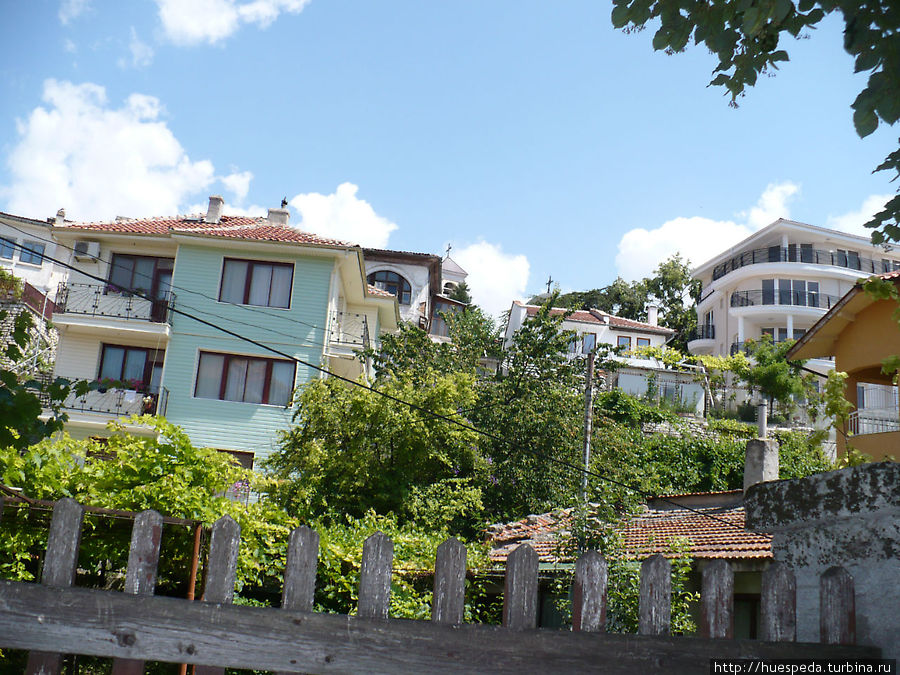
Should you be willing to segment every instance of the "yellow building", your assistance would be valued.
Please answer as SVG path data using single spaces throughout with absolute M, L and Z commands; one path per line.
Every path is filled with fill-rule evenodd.
M 900 327 L 892 315 L 898 306 L 895 300 L 876 300 L 864 291 L 861 280 L 846 294 L 809 330 L 802 336 L 786 355 L 789 360 L 834 357 L 836 370 L 846 372 L 848 376 L 846 391 L 847 398 L 854 406 L 845 433 L 851 434 L 853 447 L 873 457 L 877 461 L 891 457 L 900 458 L 900 412 L 898 408 L 897 389 L 890 376 L 882 373 L 882 363 L 887 357 L 900 354 Z M 900 287 L 900 271 L 879 275 Z M 843 434 L 838 433 L 837 444 L 838 453 L 843 454 L 847 445 Z

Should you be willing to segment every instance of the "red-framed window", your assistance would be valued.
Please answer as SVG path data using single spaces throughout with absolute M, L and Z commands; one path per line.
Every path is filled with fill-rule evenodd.
M 650 347 L 651 342 L 649 338 L 637 337 L 636 340 L 636 348 L 646 347 Z
M 285 406 L 290 403 L 295 374 L 295 364 L 291 361 L 209 352 L 200 352 L 194 395 L 196 397 L 232 401 Z
M 125 383 L 130 388 L 154 393 L 158 390 L 161 378 L 165 354 L 164 350 L 109 344 L 102 344 L 100 363 L 98 371 L 98 380 L 112 380 Z
M 631 349 L 631 336 L 617 336 L 617 346 L 625 349 L 626 351 Z
M 290 263 L 278 263 L 226 258 L 224 262 L 219 297 L 220 302 L 282 308 L 290 308 L 290 303 L 294 266 Z

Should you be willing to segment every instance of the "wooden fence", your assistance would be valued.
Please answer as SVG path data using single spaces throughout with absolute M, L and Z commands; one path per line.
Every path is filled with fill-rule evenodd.
M 448 539 L 437 549 L 431 622 L 389 619 L 393 541 L 379 532 L 364 541 L 356 616 L 312 613 L 319 540 L 317 532 L 302 526 L 290 533 L 281 609 L 231 606 L 241 531 L 235 521 L 226 515 L 212 526 L 203 602 L 153 596 L 163 520 L 155 511 L 144 511 L 134 521 L 124 593 L 73 588 L 84 510 L 75 500 L 61 499 L 54 508 L 40 585 L 0 580 L 0 647 L 30 650 L 27 673 L 59 674 L 64 654 L 82 654 L 113 658 L 115 675 L 142 673 L 144 660 L 197 664 L 197 674 L 223 673 L 224 666 L 310 673 L 534 672 L 709 672 L 711 658 L 878 658 L 878 648 L 856 646 L 853 580 L 845 570 L 833 567 L 821 579 L 821 644 L 796 643 L 796 584 L 790 568 L 776 561 L 764 573 L 762 583 L 762 641 L 733 639 L 733 573 L 726 561 L 716 561 L 703 569 L 700 637 L 670 637 L 670 563 L 659 554 L 643 561 L 640 582 L 640 635 L 605 634 L 607 564 L 598 552 L 584 553 L 575 566 L 572 631 L 537 629 L 538 556 L 527 544 L 510 553 L 505 572 L 503 626 L 463 625 L 466 549 L 457 539 Z

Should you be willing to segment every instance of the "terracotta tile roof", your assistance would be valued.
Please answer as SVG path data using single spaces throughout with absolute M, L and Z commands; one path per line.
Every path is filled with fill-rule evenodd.
M 367 284 L 369 296 L 370 295 L 378 297 L 394 298 L 396 297 L 393 293 L 380 289 L 375 286 L 371 284 Z
M 588 310 L 574 310 L 565 320 L 586 323 L 591 323 L 601 325 L 608 325 L 613 328 L 619 328 L 629 330 L 638 330 L 668 335 L 675 334 L 675 330 L 660 326 L 618 317 L 596 309 Z M 534 305 L 525 305 L 527 316 L 535 316 L 541 307 Z M 564 314 L 570 310 L 563 308 L 551 308 L 550 312 L 552 316 L 558 316 Z
M 689 554 L 696 559 L 772 559 L 771 535 L 752 532 L 744 530 L 745 516 L 743 506 L 728 508 L 704 508 L 693 511 L 681 508 L 665 510 L 646 509 L 617 528 L 623 539 L 626 556 L 641 558 L 657 553 L 669 554 L 669 541 L 674 537 L 684 537 L 690 542 Z M 558 536 L 567 532 L 572 520 L 571 509 L 529 516 L 525 519 L 491 527 L 488 531 L 488 541 L 491 546 L 491 561 L 504 564 L 509 553 L 522 543 L 527 543 L 535 549 L 542 563 L 560 562 L 561 557 L 556 545 Z M 715 520 L 706 516 L 710 515 L 721 520 Z
M 351 245 L 338 240 L 326 238 L 288 226 L 273 225 L 264 217 L 232 216 L 222 216 L 218 223 L 206 223 L 201 215 L 131 219 L 120 219 L 110 222 L 67 223 L 64 228 L 76 230 L 128 234 L 166 236 L 172 234 L 177 234 L 277 242 L 314 244 L 323 246 L 346 247 Z

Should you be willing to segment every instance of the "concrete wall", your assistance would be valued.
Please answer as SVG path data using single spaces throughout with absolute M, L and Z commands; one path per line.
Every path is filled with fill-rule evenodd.
M 889 461 L 819 474 L 800 479 L 758 484 L 749 488 L 745 496 L 747 529 L 773 533 L 772 549 L 774 558 L 792 566 L 796 575 L 798 611 L 798 641 L 819 641 L 819 576 L 833 565 L 842 566 L 851 574 L 855 582 L 857 639 L 859 644 L 881 646 L 885 658 L 900 658 L 900 493 L 900 465 Z

